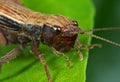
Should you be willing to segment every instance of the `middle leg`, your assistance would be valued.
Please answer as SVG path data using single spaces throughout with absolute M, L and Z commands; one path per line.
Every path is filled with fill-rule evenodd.
M 39 50 L 37 46 L 33 45 L 31 47 L 31 51 L 39 58 L 44 68 L 49 82 L 52 82 L 52 78 L 49 71 L 45 60 L 43 55 Z

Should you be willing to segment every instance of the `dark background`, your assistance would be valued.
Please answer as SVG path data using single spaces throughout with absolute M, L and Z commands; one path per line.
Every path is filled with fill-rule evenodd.
M 87 73 L 87 82 L 120 82 L 120 47 L 115 46 L 99 40 L 93 39 L 92 38 L 92 43 L 100 43 L 104 46 L 101 48 L 94 48 L 92 51 L 91 49 L 88 62 Z M 95 24 L 95 28 L 100 27 L 120 27 L 120 0 L 93 0 L 96 8 Z M 114 30 L 116 31 L 108 31 L 94 32 L 94 34 L 104 37 L 113 41 L 118 42 L 120 43 L 120 31 L 118 30 Z

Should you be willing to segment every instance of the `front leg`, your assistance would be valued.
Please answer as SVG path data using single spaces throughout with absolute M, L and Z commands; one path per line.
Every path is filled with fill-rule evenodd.
M 52 48 L 55 55 L 59 56 L 63 56 L 65 58 L 67 65 L 67 67 L 71 67 L 71 62 L 68 56 L 67 56 L 63 53 L 58 51 L 53 48 Z
M 43 66 L 47 76 L 49 82 L 52 82 L 52 79 L 49 71 L 45 60 L 43 55 L 39 50 L 37 46 L 33 45 L 31 47 L 31 51 L 39 58 Z
M 84 60 L 83 59 L 83 55 L 81 51 L 80 52 L 80 48 L 82 50 L 86 50 L 91 49 L 95 47 L 101 47 L 101 44 L 96 44 L 86 45 L 82 45 L 78 39 L 77 39 L 75 43 L 76 43 L 77 47 L 76 49 L 79 55 L 80 61 Z
M 77 38 L 76 43 L 79 49 L 85 50 L 90 49 L 94 49 L 92 48 L 97 47 L 101 48 L 101 44 L 96 44 L 86 45 L 82 45 L 78 39 Z

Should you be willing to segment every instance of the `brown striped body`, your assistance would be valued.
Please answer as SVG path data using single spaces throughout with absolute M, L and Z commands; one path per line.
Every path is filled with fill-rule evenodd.
M 78 27 L 78 26 L 77 22 L 63 16 L 59 15 L 49 15 L 38 13 L 24 7 L 19 1 L 20 0 L 0 0 L 0 44 L 4 45 L 13 44 L 19 44 L 19 48 L 14 49 L 6 55 L 0 59 L 0 70 L 1 68 L 3 63 L 5 63 L 8 61 L 9 61 L 15 57 L 24 49 L 27 44 L 27 43 L 31 43 L 31 50 L 40 60 L 43 65 L 44 68 L 49 82 L 52 82 L 51 76 L 47 67 L 46 63 L 42 54 L 39 50 L 38 48 L 40 43 L 41 42 L 51 47 L 56 51 L 62 53 L 62 55 L 63 55 L 69 64 L 68 65 L 69 67 L 70 63 L 69 58 L 63 54 L 63 53 L 68 51 L 72 48 L 74 47 L 75 42 L 77 38 L 78 33 L 80 30 Z
M 36 41 L 40 41 L 52 47 L 61 52 L 63 52 L 67 51 L 74 46 L 75 41 L 77 37 L 77 34 L 75 33 L 74 32 L 78 30 L 78 28 L 75 22 L 63 16 L 59 15 L 47 15 L 36 12 L 34 12 L 26 8 L 21 5 L 17 4 L 13 1 L 5 0 L 1 0 L 0 3 L 0 21 L 1 19 L 0 26 L 1 26 L 0 29 L 7 31 L 7 35 L 6 33 L 6 31 L 4 35 L 7 40 L 7 43 L 11 43 L 9 44 L 15 43 L 26 44 L 27 42 L 28 41 L 33 40 L 34 37 L 36 40 Z M 22 42 L 18 42 L 20 41 L 16 39 L 20 36 L 19 35 L 25 38 L 23 39 L 29 39 L 24 42 L 26 43 Z M 34 31 L 39 31 L 35 34 L 34 34 L 33 30 L 34 28 Z M 56 32 L 59 31 L 60 31 L 58 35 L 58 32 L 56 35 Z M 56 29 L 57 31 L 55 32 L 55 28 Z M 64 46 L 65 44 L 66 46 L 66 47 Z M 13 35 L 15 34 L 16 36 Z M 38 43 L 40 42 L 36 42 Z M 57 29 L 60 29 L 58 30 Z
M 1 69 L 3 64 L 9 61 L 14 58 L 24 49 L 28 42 L 31 47 L 30 50 L 39 58 L 43 66 L 47 76 L 49 82 L 52 82 L 52 79 L 49 71 L 45 60 L 42 52 L 40 51 L 39 46 L 41 42 L 53 48 L 53 50 L 59 54 L 60 54 L 65 58 L 67 62 L 67 66 L 70 66 L 70 61 L 68 57 L 64 55 L 64 52 L 66 52 L 73 48 L 75 43 L 77 44 L 77 46 L 76 50 L 78 51 L 80 59 L 81 58 L 83 57 L 80 51 L 81 47 L 83 49 L 89 49 L 94 47 L 95 46 L 101 46 L 97 44 L 94 44 L 89 46 L 85 46 L 81 44 L 77 38 L 78 34 L 85 34 L 107 42 L 117 46 L 120 46 L 120 44 L 116 43 L 106 39 L 100 37 L 92 34 L 87 33 L 90 31 L 84 31 L 79 28 L 77 22 L 63 16 L 59 15 L 48 15 L 37 12 L 35 12 L 23 6 L 20 0 L 0 0 L 0 44 L 4 45 L 13 44 L 19 44 L 19 47 L 12 50 L 4 56 L 0 58 L 0 71 Z M 102 30 L 107 30 L 105 29 L 104 29 Z M 99 28 L 98 30 L 100 30 Z

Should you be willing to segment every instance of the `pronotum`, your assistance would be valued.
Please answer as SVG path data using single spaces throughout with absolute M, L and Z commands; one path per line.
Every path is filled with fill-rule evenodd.
M 42 52 L 38 49 L 40 42 L 41 42 L 51 47 L 55 52 L 60 54 L 66 59 L 68 67 L 69 65 L 70 67 L 70 61 L 68 57 L 64 55 L 64 52 L 66 52 L 73 48 L 75 43 L 76 43 L 79 49 L 87 49 L 92 48 L 95 46 L 100 46 L 99 44 L 95 44 L 87 46 L 81 45 L 77 37 L 79 33 L 80 34 L 85 34 L 107 42 L 113 44 L 117 46 L 120 46 L 120 44 L 113 42 L 95 35 L 89 33 L 89 32 L 94 31 L 105 30 L 120 29 L 120 28 L 113 28 L 105 29 L 107 28 L 101 29 L 100 29 L 85 31 L 79 28 L 78 29 L 78 24 L 77 22 L 70 19 L 61 15 L 48 15 L 36 12 L 34 12 L 26 8 L 21 4 L 19 0 L 0 0 L 0 44 L 4 45 L 15 44 L 19 44 L 19 47 L 12 50 L 0 59 L 0 69 L 2 68 L 2 64 L 7 62 L 14 58 L 15 57 L 25 48 L 26 44 L 30 42 L 31 47 L 31 51 L 39 58 L 44 68 L 49 82 L 52 82 L 52 78 L 49 71 L 45 60 Z M 79 50 L 80 55 L 81 57 L 81 53 Z M 9 7 L 8 5 L 9 3 Z

